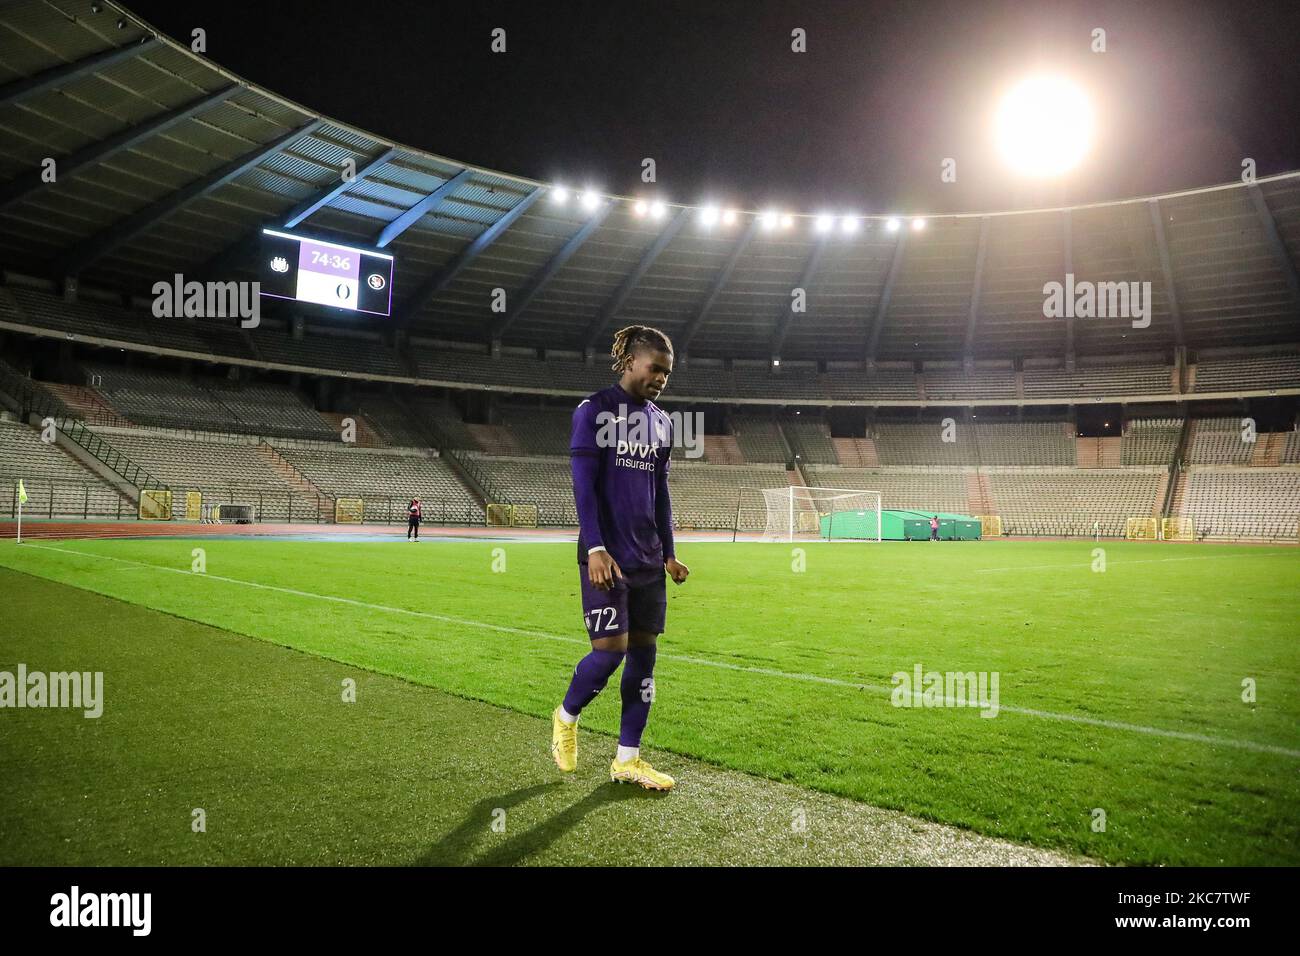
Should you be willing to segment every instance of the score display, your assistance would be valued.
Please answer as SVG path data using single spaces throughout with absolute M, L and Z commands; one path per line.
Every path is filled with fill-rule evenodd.
M 394 258 L 389 254 L 292 234 L 267 228 L 262 230 L 260 278 L 262 295 L 387 316 L 391 314 L 391 292 Z

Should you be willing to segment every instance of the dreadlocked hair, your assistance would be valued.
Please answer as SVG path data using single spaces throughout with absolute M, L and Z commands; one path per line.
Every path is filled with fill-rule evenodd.
M 624 371 L 630 363 L 634 352 L 639 348 L 646 348 L 673 353 L 673 348 L 668 336 L 656 328 L 639 325 L 631 325 L 618 330 L 615 334 L 610 353 L 614 360 L 611 367 L 613 371 L 620 372 Z

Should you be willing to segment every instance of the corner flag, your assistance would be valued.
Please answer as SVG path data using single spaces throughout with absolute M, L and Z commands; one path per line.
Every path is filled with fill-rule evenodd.
M 18 484 L 18 500 L 20 504 L 28 502 L 28 496 L 25 490 L 24 484 L 22 479 L 19 479 Z

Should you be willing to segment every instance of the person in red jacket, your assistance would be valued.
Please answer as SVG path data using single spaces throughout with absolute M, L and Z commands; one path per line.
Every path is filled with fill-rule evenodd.
M 414 540 L 418 541 L 419 537 L 419 528 L 422 517 L 422 508 L 420 498 L 413 498 L 408 508 L 408 520 L 407 539 L 412 541 L 412 535 L 414 536 Z

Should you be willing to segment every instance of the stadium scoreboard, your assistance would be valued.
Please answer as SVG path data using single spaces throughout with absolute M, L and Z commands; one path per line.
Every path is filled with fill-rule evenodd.
M 262 231 L 260 275 L 262 295 L 387 316 L 391 314 L 391 291 L 394 257 L 390 254 L 265 228 Z

